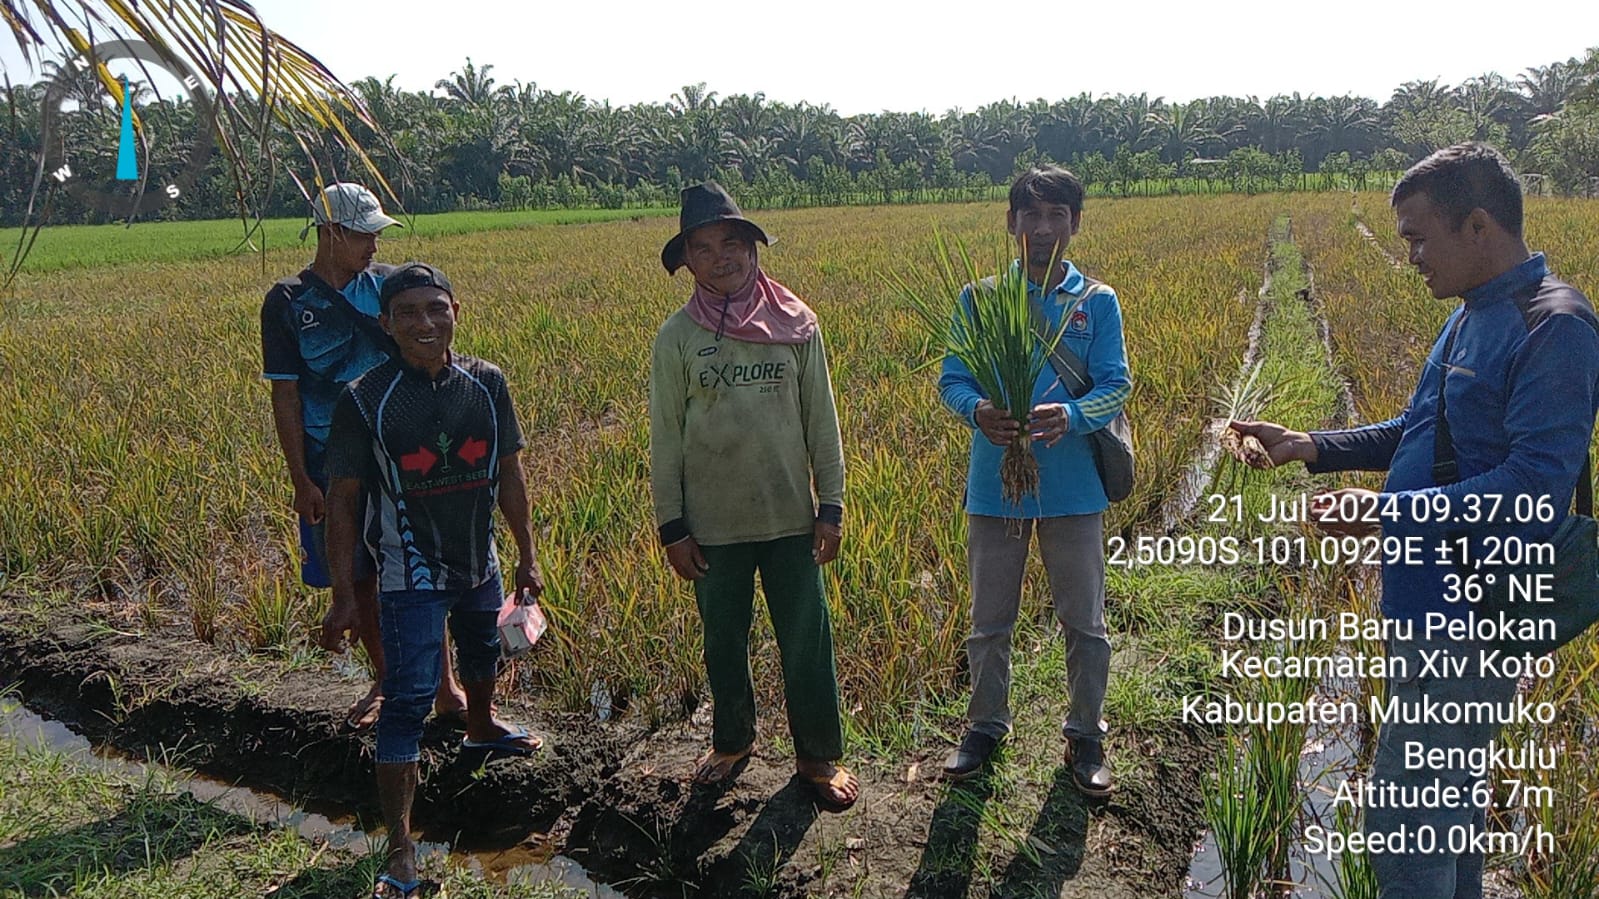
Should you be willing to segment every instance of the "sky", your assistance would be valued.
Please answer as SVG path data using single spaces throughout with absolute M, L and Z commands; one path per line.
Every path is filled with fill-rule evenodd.
M 1151 3 L 961 4 L 820 0 L 801 3 L 613 0 L 609 3 L 385 0 L 254 0 L 267 25 L 303 46 L 345 80 L 394 74 L 399 87 L 425 91 L 471 58 L 501 83 L 522 82 L 622 105 L 666 101 L 685 85 L 702 82 L 720 95 L 763 92 L 768 101 L 825 103 L 843 115 L 869 112 L 970 110 L 992 101 L 1142 93 L 1176 102 L 1209 96 L 1332 95 L 1350 93 L 1384 100 L 1404 81 L 1438 78 L 1450 85 L 1491 70 L 1512 78 L 1528 68 L 1580 55 L 1599 42 L 1599 4 L 1524 0 L 1504 22 L 1489 22 L 1482 3 L 1448 4 L 1450 16 L 1435 11 L 1446 4 L 1368 0 L 1157 4 Z M 0 65 L 14 82 L 33 81 L 8 35 L 0 34 Z

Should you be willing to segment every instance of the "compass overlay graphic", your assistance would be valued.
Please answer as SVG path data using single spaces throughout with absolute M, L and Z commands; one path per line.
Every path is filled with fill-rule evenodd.
M 64 60 L 46 86 L 43 110 L 45 178 L 85 205 L 114 218 L 132 219 L 147 216 L 191 192 L 209 159 L 213 148 L 211 121 L 213 106 L 201 80 L 181 62 L 167 58 L 147 42 L 118 40 L 95 44 L 88 52 Z

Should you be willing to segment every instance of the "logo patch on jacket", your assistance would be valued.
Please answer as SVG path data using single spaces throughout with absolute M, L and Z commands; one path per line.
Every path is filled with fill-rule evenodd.
M 1079 335 L 1085 335 L 1088 331 L 1089 325 L 1089 321 L 1088 317 L 1084 311 L 1079 309 L 1073 312 L 1068 321 L 1067 329 L 1072 332 Z

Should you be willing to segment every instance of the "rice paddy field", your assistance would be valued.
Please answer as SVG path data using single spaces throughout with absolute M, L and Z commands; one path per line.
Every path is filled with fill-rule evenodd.
M 310 644 L 326 598 L 298 584 L 289 491 L 261 379 L 258 314 L 264 289 L 308 262 L 308 249 L 273 249 L 261 257 L 217 255 L 237 224 L 142 226 L 134 259 L 111 247 L 114 236 L 45 231 L 0 316 L 0 596 L 37 618 L 91 604 L 121 631 L 175 627 L 224 653 L 296 667 L 327 665 Z M 569 224 L 437 222 L 379 246 L 382 261 L 429 260 L 451 276 L 463 307 L 456 348 L 504 368 L 530 445 L 525 458 L 553 627 L 539 664 L 509 674 L 505 687 L 564 713 L 591 714 L 598 699 L 650 727 L 681 720 L 705 692 L 692 593 L 672 575 L 656 545 L 648 487 L 647 373 L 654 330 L 691 290 L 685 273 L 670 279 L 657 260 L 676 218 L 631 215 L 625 220 Z M 1138 486 L 1107 515 L 1107 536 L 1204 533 L 1203 517 L 1180 501 L 1192 481 L 1261 502 L 1266 493 L 1348 484 L 1286 472 L 1251 476 L 1214 459 L 1214 423 L 1245 372 L 1258 362 L 1273 390 L 1250 410 L 1301 429 L 1337 425 L 1345 387 L 1360 422 L 1398 414 L 1450 304 L 1432 299 L 1408 268 L 1383 195 L 1326 194 L 1091 200 L 1069 257 L 1120 293 L 1133 374 Z M 815 307 L 826 333 L 845 446 L 847 481 L 844 551 L 826 572 L 851 751 L 887 765 L 959 735 L 967 625 L 962 497 L 968 431 L 936 402 L 937 356 L 892 281 L 931 284 L 935 229 L 983 251 L 1003 238 L 1002 204 L 777 210 L 753 216 L 777 239 L 762 265 Z M 1285 685 L 1219 683 L 1216 622 L 1224 610 L 1275 605 L 1318 613 L 1370 607 L 1372 586 L 1352 571 L 1207 570 L 1155 566 L 1111 572 L 1110 618 L 1117 649 L 1109 713 L 1123 737 L 1118 772 L 1133 790 L 1159 781 L 1134 739 L 1178 733 L 1181 700 L 1196 693 L 1282 689 Z M 1490 863 L 1504 882 L 1528 897 L 1599 896 L 1599 780 L 1593 723 L 1599 711 L 1599 646 L 1591 636 L 1561 651 L 1557 676 L 1530 686 L 1561 705 L 1560 723 L 1525 737 L 1565 746 L 1562 765 L 1547 774 L 1558 801 L 1505 809 L 1497 825 L 1521 831 L 1538 822 L 1555 835 L 1556 852 L 1499 853 Z M 1299 763 L 1307 735 L 1275 736 L 1214 728 L 1193 737 L 1217 758 L 1203 805 L 1226 875 L 1193 895 L 1255 896 L 1292 873 L 1314 786 Z M 1557 273 L 1592 296 L 1599 292 L 1599 206 L 1590 201 L 1529 200 L 1528 244 L 1547 252 Z M 764 703 L 780 703 L 776 650 L 762 628 L 752 659 Z M 1026 856 L 1026 835 L 1004 817 L 982 824 L 1009 855 Z M 1321 895 L 1371 896 L 1368 873 L 1340 870 Z M 1274 810 L 1243 801 L 1264 787 L 1269 753 L 1286 787 Z M 1041 619 L 1023 627 L 1018 654 L 1047 658 L 1048 629 Z M 973 895 L 1004 895 L 998 875 L 971 888 Z M 1035 570 L 1024 602 L 1043 609 Z

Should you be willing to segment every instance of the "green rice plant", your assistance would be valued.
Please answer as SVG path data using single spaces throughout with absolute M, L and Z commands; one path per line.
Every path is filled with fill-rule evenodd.
M 183 578 L 187 596 L 187 611 L 191 631 L 195 639 L 208 644 L 214 644 L 218 634 L 219 619 L 225 607 L 224 597 L 218 585 L 215 571 L 206 566 L 204 570 L 200 570 L 201 566 L 187 566 Z
M 1599 895 L 1599 818 L 1592 813 L 1599 800 L 1599 789 L 1593 773 L 1599 758 L 1591 743 L 1580 743 L 1582 725 L 1578 722 L 1567 722 L 1563 741 L 1546 745 L 1563 745 L 1564 749 L 1553 771 L 1521 771 L 1517 776 L 1533 785 L 1553 787 L 1554 800 L 1535 803 L 1524 809 L 1529 824 L 1553 836 L 1554 850 L 1545 854 L 1532 840 L 1521 864 L 1515 867 L 1513 881 L 1527 899 L 1559 899 L 1563 897 L 1591 897 Z
M 1316 868 L 1315 874 L 1337 899 L 1378 899 L 1378 886 L 1368 853 L 1347 851 L 1339 853 L 1334 864 L 1331 882 Z M 1345 839 L 1358 832 L 1361 826 L 1360 813 L 1346 804 L 1338 804 L 1334 814 L 1334 830 Z
M 1367 621 L 1380 620 L 1380 592 L 1372 581 L 1376 579 L 1367 575 L 1364 586 L 1353 577 L 1345 581 L 1346 609 L 1354 612 Z M 1360 680 L 1360 694 L 1358 698 L 1363 708 L 1369 708 L 1372 701 L 1383 704 L 1387 696 L 1387 679 L 1368 666 Z M 1368 716 L 1361 715 L 1355 763 L 1364 769 L 1375 760 L 1377 729 Z M 1387 650 L 1386 642 L 1380 638 L 1362 635 L 1349 648 L 1369 658 L 1380 658 L 1386 656 Z
M 1212 776 L 1206 780 L 1203 798 L 1203 813 L 1215 842 L 1222 871 L 1225 899 L 1252 899 L 1276 845 L 1276 836 L 1270 826 L 1262 826 L 1282 797 L 1267 796 L 1250 765 L 1248 749 L 1244 738 L 1234 735 L 1229 737 L 1219 753 Z
M 251 649 L 291 649 L 302 630 L 301 613 L 295 592 L 280 582 L 272 582 L 248 593 L 242 611 L 244 636 Z
M 1004 499 L 1013 504 L 1038 491 L 1038 467 L 1031 451 L 1027 424 L 1034 388 L 1064 330 L 1065 320 L 1042 334 L 1035 325 L 1040 318 L 1030 294 L 1027 270 L 1018 262 L 1010 264 L 1008 248 L 996 253 L 995 275 L 985 277 L 965 245 L 957 240 L 952 260 L 950 246 L 941 232 L 934 237 L 938 280 L 932 287 L 914 287 L 901 280 L 898 287 L 908 306 L 914 310 L 934 343 L 966 366 L 989 401 L 1023 426 L 1013 441 L 1005 448 L 1000 471 Z M 949 297 L 960 297 L 950 313 Z
M 1271 846 L 1266 862 L 1265 874 L 1277 881 L 1287 880 L 1289 850 L 1293 841 L 1302 800 L 1299 775 L 1299 765 L 1308 725 L 1283 723 L 1272 726 L 1262 724 L 1250 726 L 1244 754 L 1244 766 L 1253 776 L 1259 797 L 1257 826 Z M 1286 705 L 1306 702 L 1316 687 L 1309 678 L 1262 678 L 1256 682 L 1254 692 L 1257 702 Z M 1287 645 L 1280 648 L 1282 655 L 1303 655 L 1316 651 L 1303 645 Z

